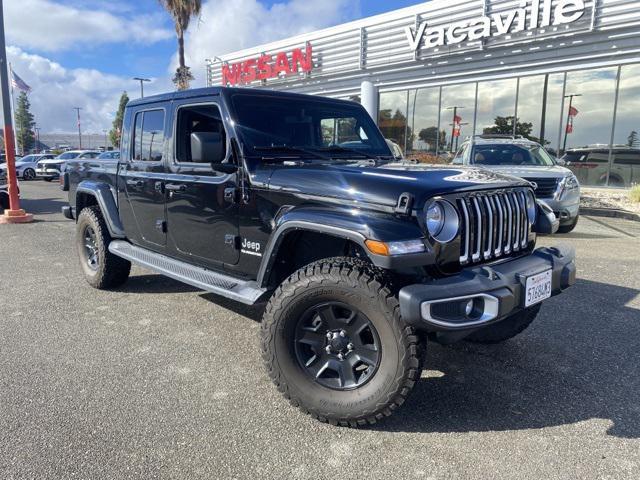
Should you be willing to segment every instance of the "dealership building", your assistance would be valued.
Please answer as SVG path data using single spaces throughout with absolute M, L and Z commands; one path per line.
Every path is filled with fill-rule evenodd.
M 385 136 L 397 143 L 407 156 L 435 162 L 456 148 L 464 138 L 484 133 L 521 135 L 540 142 L 560 156 L 566 153 L 571 167 L 583 184 L 626 185 L 640 182 L 640 0 L 435 0 L 406 8 L 236 52 L 207 60 L 208 85 L 245 86 L 328 96 L 359 101 L 374 118 Z

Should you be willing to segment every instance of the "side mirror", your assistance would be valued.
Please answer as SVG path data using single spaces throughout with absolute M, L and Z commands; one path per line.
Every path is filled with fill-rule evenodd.
M 556 158 L 556 160 L 555 162 L 557 165 L 564 166 L 568 165 L 570 163 L 560 158 Z
M 537 215 L 535 224 L 533 229 L 536 233 L 552 235 L 552 234 L 556 233 L 559 227 L 559 221 L 556 217 L 553 211 L 546 202 L 536 199 L 537 207 Z

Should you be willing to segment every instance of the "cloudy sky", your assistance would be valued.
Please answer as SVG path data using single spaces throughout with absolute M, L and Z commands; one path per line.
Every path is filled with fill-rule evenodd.
M 73 132 L 76 126 L 74 106 L 82 107 L 83 131 L 98 133 L 110 127 L 120 94 L 126 89 L 132 98 L 138 95 L 139 89 L 131 77 L 138 76 L 153 78 L 153 83 L 145 87 L 148 93 L 166 91 L 172 88 L 170 79 L 175 68 L 175 33 L 170 19 L 155 0 L 138 0 L 134 2 L 122 0 L 4 0 L 8 60 L 14 69 L 33 89 L 30 97 L 33 112 L 43 132 Z M 306 0 L 204 0 L 201 18 L 193 21 L 187 36 L 187 61 L 196 77 L 195 86 L 204 86 L 205 58 L 262 43 L 419 3 L 414 0 L 323 0 L 317 3 Z

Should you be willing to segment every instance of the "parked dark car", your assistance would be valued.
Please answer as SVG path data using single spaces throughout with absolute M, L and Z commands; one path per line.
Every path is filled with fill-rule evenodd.
M 105 290 L 125 283 L 133 263 L 244 304 L 265 303 L 260 348 L 269 376 L 291 403 L 321 421 L 350 426 L 366 425 L 386 417 L 402 404 L 420 375 L 427 340 L 449 343 L 463 339 L 484 343 L 501 342 L 522 332 L 535 318 L 542 302 L 575 282 L 574 251 L 566 246 L 535 249 L 536 233 L 553 233 L 559 225 L 550 209 L 535 200 L 531 184 L 521 179 L 471 167 L 431 167 L 395 159 L 379 130 L 362 106 L 351 102 L 288 93 L 228 88 L 205 88 L 149 97 L 128 103 L 124 116 L 120 161 L 116 162 L 76 159 L 68 162 L 62 185 L 69 193 L 69 205 L 62 209 L 66 217 L 77 221 L 76 244 L 82 271 L 90 285 Z

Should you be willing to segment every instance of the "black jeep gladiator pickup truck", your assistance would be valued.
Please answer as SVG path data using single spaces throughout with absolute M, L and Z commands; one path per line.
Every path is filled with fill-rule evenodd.
M 266 303 L 261 332 L 261 351 L 268 373 L 280 392 L 295 405 L 319 420 L 350 427 L 376 422 L 401 405 L 420 376 L 426 341 L 449 343 L 465 338 L 477 342 L 499 342 L 517 335 L 535 319 L 542 300 L 559 293 L 575 282 L 574 251 L 567 247 L 534 249 L 537 233 L 554 233 L 559 224 L 545 204 L 537 202 L 527 181 L 469 167 L 432 167 L 395 159 L 379 130 L 362 106 L 355 103 L 312 96 L 249 89 L 209 88 L 148 97 L 128 103 L 123 123 L 120 161 L 70 160 L 61 181 L 70 198 L 63 214 L 77 223 L 76 243 L 82 269 L 90 285 L 104 290 L 125 283 L 133 263 L 197 287 L 246 304 Z

